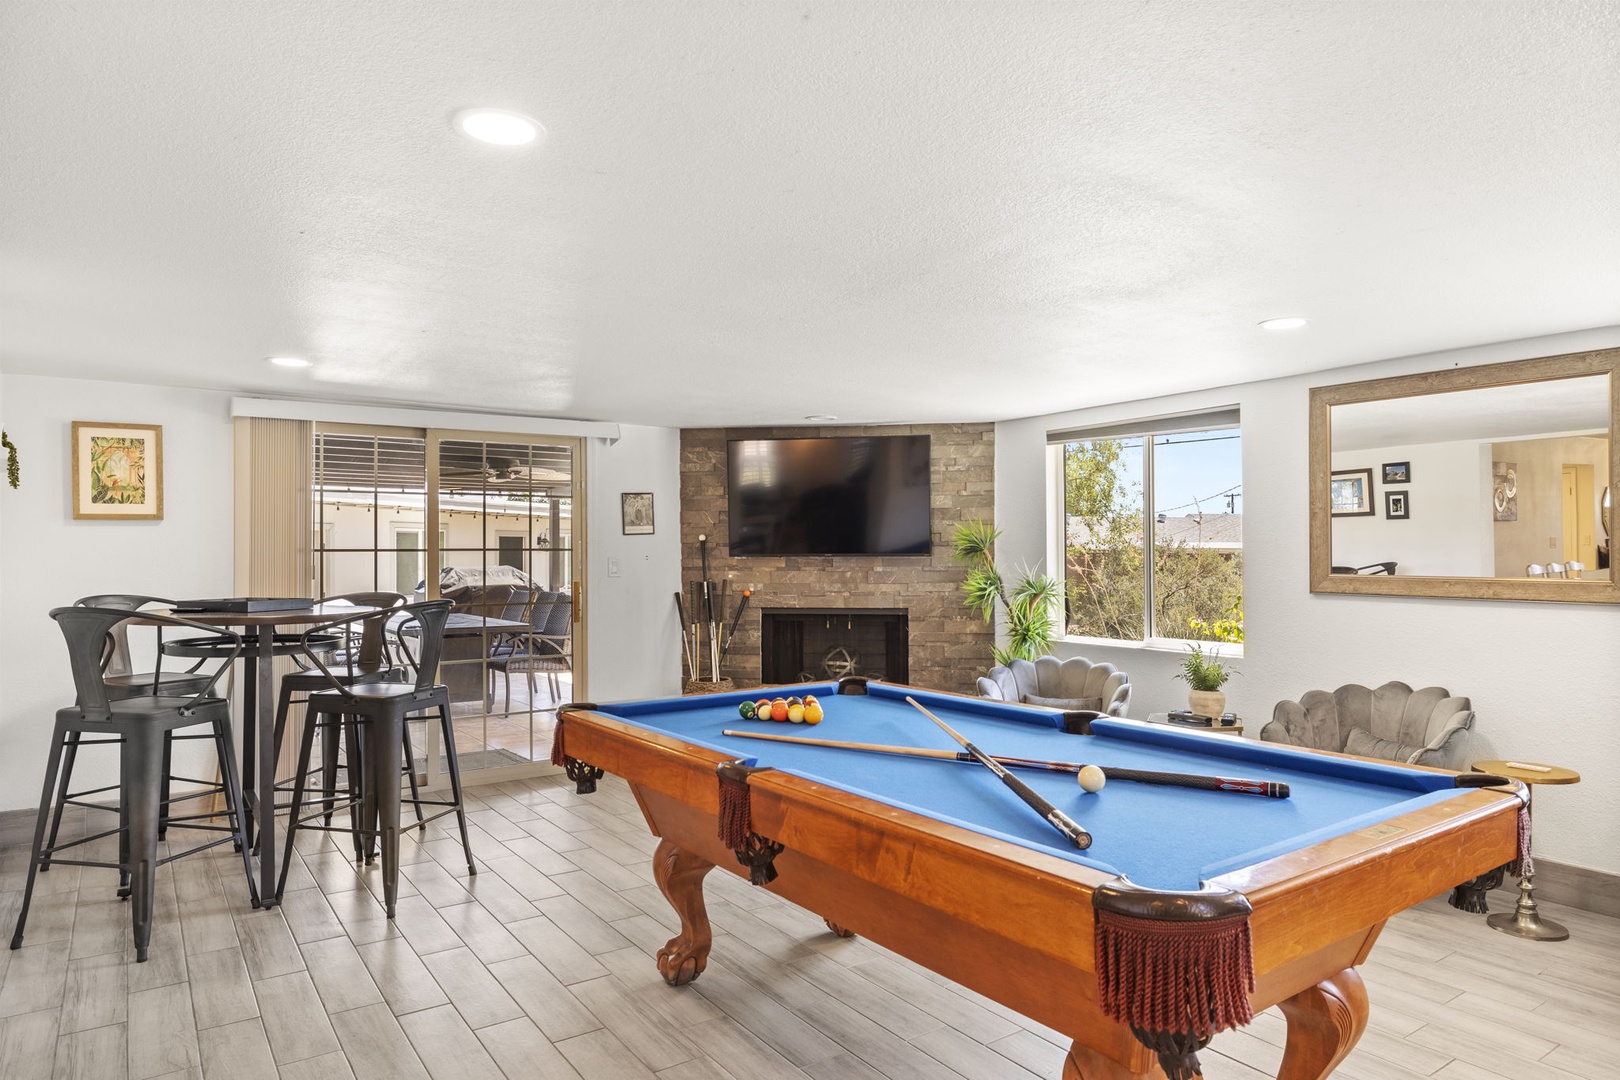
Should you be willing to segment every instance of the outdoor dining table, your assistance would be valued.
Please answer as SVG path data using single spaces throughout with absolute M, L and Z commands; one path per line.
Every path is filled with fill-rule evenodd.
M 533 626 L 528 622 L 462 612 L 452 611 L 446 621 L 444 644 L 441 656 L 440 680 L 449 688 L 449 697 L 452 702 L 476 701 L 484 704 L 487 698 L 486 675 L 483 662 L 491 655 L 491 646 L 497 637 L 530 633 Z
M 346 604 L 306 604 L 301 607 L 251 611 L 237 610 L 195 610 L 184 604 L 177 605 L 175 613 L 191 622 L 246 630 L 243 652 L 244 670 L 242 707 L 241 772 L 244 799 L 252 821 L 259 829 L 257 846 L 260 906 L 268 908 L 279 904 L 277 862 L 279 849 L 276 838 L 275 796 L 277 748 L 274 744 L 274 713 L 277 697 L 273 663 L 277 629 L 307 627 L 331 620 L 385 609 Z

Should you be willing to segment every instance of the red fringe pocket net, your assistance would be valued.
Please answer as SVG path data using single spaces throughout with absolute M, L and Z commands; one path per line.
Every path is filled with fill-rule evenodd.
M 720 773 L 719 781 L 718 837 L 725 846 L 733 850 L 743 849 L 747 846 L 752 827 L 749 789 L 746 782 Z
M 1100 909 L 1097 913 L 1095 954 L 1100 1003 L 1106 1014 L 1136 1028 L 1160 1032 L 1182 1032 L 1202 1038 L 1252 1021 L 1249 994 L 1255 989 L 1249 919 L 1241 914 L 1214 919 L 1182 922 L 1140 918 Z

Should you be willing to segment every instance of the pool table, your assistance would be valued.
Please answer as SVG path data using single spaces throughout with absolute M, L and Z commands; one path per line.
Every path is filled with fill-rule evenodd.
M 1284 1080 L 1327 1076 L 1356 1042 L 1368 1021 L 1367 995 L 1357 971 L 1389 916 L 1516 857 L 1524 792 L 1513 782 L 1172 729 L 1142 722 L 1052 710 L 856 679 L 611 705 L 576 703 L 561 707 L 552 756 L 586 792 L 604 769 L 627 780 L 658 843 L 653 872 L 682 926 L 656 958 L 665 980 L 679 986 L 702 973 L 711 943 L 701 881 L 721 865 L 823 917 L 835 932 L 860 934 L 1074 1039 L 1063 1073 L 1067 1078 L 1197 1077 L 1196 1051 L 1218 1032 L 1275 1003 L 1288 1019 Z M 1083 791 L 1072 774 L 1020 769 L 1017 776 L 1091 833 L 1092 845 L 1079 850 L 980 764 L 749 739 L 729 730 L 957 751 L 950 737 L 904 699 L 910 695 L 988 754 L 1095 764 L 1108 768 L 1236 777 L 1287 784 L 1285 798 L 1110 780 L 1095 794 Z M 744 700 L 811 693 L 823 703 L 826 719 L 816 726 L 742 719 L 737 708 Z

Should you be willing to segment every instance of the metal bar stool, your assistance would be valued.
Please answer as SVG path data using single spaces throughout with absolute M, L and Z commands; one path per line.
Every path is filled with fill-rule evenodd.
M 162 667 L 162 627 L 157 627 L 157 664 L 153 672 L 135 674 L 126 622 L 121 622 L 109 632 L 103 644 L 100 674 L 110 700 L 152 695 L 184 696 L 197 694 L 213 684 L 217 676 L 200 670 L 206 661 L 200 660 L 190 669 L 180 672 L 163 672 Z M 69 795 L 68 789 L 81 743 L 79 733 L 75 732 L 63 748 L 60 787 L 56 796 L 54 813 L 45 847 L 50 850 L 56 846 L 63 815 L 68 805 L 100 805 L 83 801 L 86 797 L 115 789 L 116 785 Z M 76 599 L 74 606 L 118 609 L 135 612 L 149 605 L 172 606 L 171 600 L 138 594 L 99 594 Z M 170 796 L 172 736 L 163 743 L 163 787 L 159 839 L 165 839 Z M 48 873 L 50 861 L 48 855 L 40 870 Z M 127 880 L 120 894 L 127 894 Z
M 259 907 L 247 849 L 228 702 L 210 694 L 225 666 L 196 695 L 111 698 L 102 678 L 102 659 L 109 634 L 130 617 L 130 609 L 74 606 L 51 610 L 66 639 L 78 701 L 75 706 L 58 710 L 24 893 L 11 948 L 21 947 L 37 873 L 47 869 L 52 860 L 65 865 L 98 866 L 120 870 L 120 885 L 127 881 L 137 962 L 145 962 L 150 941 L 155 868 L 177 858 L 230 842 L 238 844 L 253 906 Z M 46 842 L 47 827 L 54 817 L 52 799 L 68 745 L 81 746 L 83 734 L 113 736 L 90 741 L 118 743 L 121 759 L 117 827 L 66 843 Z M 205 725 L 215 745 L 225 806 L 224 811 L 168 818 L 168 826 L 224 833 L 228 835 L 159 859 L 159 830 L 164 814 L 164 747 L 178 730 Z M 119 859 L 115 863 L 59 858 L 60 853 L 114 834 L 119 836 Z M 215 633 L 216 629 L 166 616 L 142 615 L 142 620 L 164 626 L 184 626 Z M 240 636 L 226 631 L 238 652 L 242 649 Z M 63 794 L 67 792 L 68 776 L 61 776 Z M 204 823 L 223 816 L 225 825 Z
M 348 686 L 361 681 L 393 681 L 395 669 L 382 618 L 363 619 L 357 632 L 325 635 L 341 643 L 327 658 L 328 669 L 324 672 L 308 666 L 302 648 L 291 653 L 302 669 L 281 676 L 272 740 L 279 758 L 288 718 L 296 698 L 331 686 L 332 678 Z M 335 795 L 341 731 L 337 724 L 322 725 L 322 791 L 329 799 Z M 405 595 L 395 592 L 358 592 L 326 597 L 316 601 L 317 606 L 346 603 L 360 607 L 394 609 L 406 603 Z M 344 766 L 351 791 L 358 791 L 359 746 L 356 739 L 350 739 L 345 750 Z M 291 778 L 278 783 L 277 790 L 291 790 L 294 782 Z M 418 795 L 414 770 L 409 777 L 413 795 Z M 325 825 L 331 825 L 331 813 L 326 814 Z M 406 761 L 410 758 L 407 729 Z M 291 804 L 277 803 L 278 811 Z M 286 635 L 298 639 L 303 635 Z
M 327 820 L 334 809 L 349 809 L 351 828 L 358 833 L 365 863 L 372 863 L 374 846 L 380 841 L 384 880 L 384 904 L 388 918 L 394 918 L 397 899 L 403 733 L 410 714 L 436 710 L 448 759 L 451 799 L 429 800 L 412 791 L 421 824 L 455 813 L 470 875 L 477 872 L 471 854 L 447 687 L 435 681 L 451 601 L 441 600 L 406 605 L 387 616 L 387 630 L 396 651 L 415 671 L 412 682 L 367 680 L 346 684 L 328 669 L 318 648 L 309 650 L 309 661 L 329 677 L 328 687 L 308 695 L 307 718 L 294 779 L 293 807 L 288 824 L 279 889 L 284 887 L 299 830 L 345 831 L 329 824 L 311 824 L 318 818 Z M 332 796 L 306 797 L 310 758 L 317 729 L 323 725 L 355 723 L 362 744 L 360 801 Z M 357 615 L 312 627 L 304 636 L 315 637 L 364 620 L 384 618 L 375 613 Z M 425 819 L 420 816 L 421 805 L 444 807 Z

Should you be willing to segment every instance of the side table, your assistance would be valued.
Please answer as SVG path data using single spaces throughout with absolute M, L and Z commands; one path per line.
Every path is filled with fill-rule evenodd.
M 1569 936 L 1568 929 L 1558 923 L 1540 918 L 1534 899 L 1533 862 L 1529 872 L 1521 878 L 1519 899 L 1514 912 L 1488 915 L 1487 922 L 1493 928 L 1512 935 L 1534 940 L 1551 941 L 1566 940 Z M 1564 768 L 1540 763 L 1502 760 L 1485 760 L 1473 763 L 1472 770 L 1517 780 L 1526 784 L 1528 793 L 1526 811 L 1533 816 L 1533 794 L 1537 784 L 1561 785 L 1579 783 L 1580 773 Z
M 1169 712 L 1157 712 L 1147 715 L 1147 722 L 1166 726 L 1183 731 L 1230 734 L 1241 736 L 1244 730 L 1241 719 L 1229 724 L 1221 724 L 1218 718 L 1214 724 L 1210 726 L 1178 723 L 1171 721 Z

